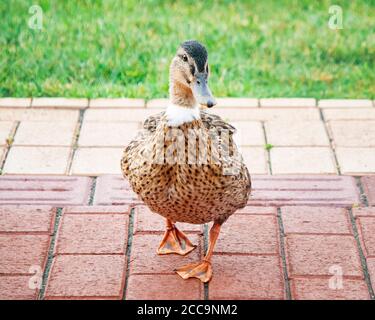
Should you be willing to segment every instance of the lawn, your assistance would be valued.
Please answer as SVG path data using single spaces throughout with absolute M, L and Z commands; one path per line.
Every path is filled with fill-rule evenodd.
M 0 96 L 54 96 L 87 97 L 165 97 L 168 93 L 168 67 L 179 43 L 187 39 L 198 39 L 207 46 L 212 74 L 211 87 L 216 96 L 282 97 L 355 98 L 375 98 L 375 1 L 332 1 L 343 8 L 343 30 L 333 30 L 328 27 L 330 1 L 297 0 L 293 1 L 181 1 L 59 0 L 0 0 Z M 42 31 L 28 28 L 29 7 L 38 2 L 44 11 Z

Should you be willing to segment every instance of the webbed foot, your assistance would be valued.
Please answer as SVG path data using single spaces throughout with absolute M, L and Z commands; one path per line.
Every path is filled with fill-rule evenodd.
M 212 277 L 212 269 L 211 264 L 209 261 L 203 260 L 202 262 L 198 263 L 189 264 L 179 268 L 175 270 L 183 279 L 187 279 L 193 277 L 200 279 L 201 281 L 205 283 L 209 281 Z
M 157 250 L 157 254 L 162 255 L 169 254 L 173 254 L 186 255 L 196 248 L 190 241 L 184 233 L 180 231 L 173 225 L 173 226 L 168 227 L 159 246 Z

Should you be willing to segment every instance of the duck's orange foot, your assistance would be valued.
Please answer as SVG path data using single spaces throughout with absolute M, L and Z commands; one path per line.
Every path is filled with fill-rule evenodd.
M 212 270 L 211 263 L 208 261 L 203 260 L 205 261 L 203 261 L 199 263 L 189 264 L 185 266 L 179 268 L 175 270 L 183 279 L 187 279 L 193 277 L 200 279 L 201 281 L 205 283 L 209 281 L 212 277 Z
M 197 247 L 190 242 L 190 241 L 183 232 L 180 231 L 174 226 L 166 231 L 157 251 L 158 255 L 170 254 L 174 254 L 185 255 L 189 253 Z

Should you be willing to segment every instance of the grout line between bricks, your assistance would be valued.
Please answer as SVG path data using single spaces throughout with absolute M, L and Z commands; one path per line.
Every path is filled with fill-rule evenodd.
M 322 109 L 320 108 L 319 107 L 320 118 L 322 122 L 329 140 L 330 149 L 333 155 L 333 156 L 338 174 L 341 175 L 341 171 L 340 166 L 333 143 L 333 139 L 330 134 L 327 123 L 325 120 L 324 114 Z
M 3 160 L 0 164 L 0 175 L 4 174 L 3 173 L 3 169 L 4 167 L 8 156 L 11 148 L 13 144 L 15 136 L 19 127 L 20 123 L 20 121 L 16 121 L 16 123 L 15 127 L 12 131 L 8 138 L 10 142 L 5 149 Z
M 67 167 L 66 174 L 69 175 L 71 170 L 76 151 L 78 148 L 78 142 L 82 126 L 85 112 L 86 112 L 87 108 L 83 109 L 80 109 L 79 112 L 79 117 L 76 128 L 75 132 L 75 136 L 73 140 L 72 146 L 72 150 Z
M 285 252 L 284 239 L 285 236 L 283 224 L 281 213 L 281 209 L 277 207 L 277 216 L 279 228 L 279 234 L 280 250 L 282 261 L 282 265 L 284 278 L 285 290 L 286 299 L 290 300 L 292 299 L 288 273 L 287 266 L 286 256 Z
M 375 300 L 375 296 L 370 277 L 368 270 L 366 259 L 364 254 L 362 248 L 359 237 L 359 235 L 354 216 L 351 208 L 349 208 L 348 211 L 354 236 L 356 241 L 360 257 L 363 272 L 365 281 L 367 285 L 370 297 L 373 300 Z
M 264 138 L 265 140 L 265 144 L 264 148 L 266 149 L 267 153 L 267 162 L 269 170 L 269 174 L 271 175 L 273 174 L 272 171 L 271 157 L 271 153 L 269 148 L 267 148 L 268 144 L 267 136 L 264 122 L 263 120 L 261 123 L 263 131 Z
M 204 224 L 203 227 L 203 245 L 204 253 L 205 255 L 208 249 L 209 233 L 208 228 L 208 224 Z M 204 296 L 204 300 L 209 300 L 209 282 L 203 284 Z
M 92 177 L 92 182 L 89 196 L 89 200 L 88 205 L 91 206 L 93 205 L 94 201 L 96 186 L 97 181 L 97 177 Z
M 130 274 L 131 252 L 133 239 L 134 225 L 134 220 L 135 210 L 136 209 L 132 208 L 129 216 L 128 235 L 126 251 L 125 256 L 126 254 L 126 269 L 125 282 L 123 290 L 123 300 L 127 299 L 126 298 L 127 289 L 128 285 L 128 281 Z
M 56 214 L 53 232 L 50 243 L 50 248 L 49 246 L 47 261 L 43 275 L 42 280 L 42 284 L 41 288 L 39 292 L 38 300 L 40 300 L 44 299 L 44 297 L 46 286 L 48 279 L 54 255 L 54 248 L 56 240 L 57 232 L 61 218 L 62 214 L 63 208 L 59 207 L 56 210 Z
M 360 200 L 361 204 L 367 207 L 369 206 L 368 200 L 365 192 L 364 189 L 363 185 L 359 176 L 357 176 L 355 177 L 356 183 L 356 185 L 359 190 L 360 196 Z

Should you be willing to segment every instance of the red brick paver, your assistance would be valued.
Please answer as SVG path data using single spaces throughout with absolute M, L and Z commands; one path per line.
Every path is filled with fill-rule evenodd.
M 366 177 L 362 177 L 361 180 L 363 185 L 364 191 L 367 197 L 367 199 L 370 205 L 375 206 L 375 176 L 364 176 Z
M 209 285 L 209 299 L 284 299 L 284 290 L 283 275 L 281 265 L 278 226 L 276 215 L 276 210 L 269 208 L 264 208 L 260 211 L 259 208 L 248 206 L 239 213 L 232 216 L 228 220 L 223 226 L 214 253 L 213 262 L 214 274 L 219 275 L 213 278 Z M 246 225 L 246 231 L 243 229 Z
M 361 242 L 364 249 L 364 253 L 366 257 L 368 257 L 375 258 L 375 216 L 368 217 L 360 216 L 356 218 L 356 220 Z
M 45 294 L 45 299 L 120 299 L 123 295 L 126 271 L 126 251 L 128 235 L 128 218 L 129 206 L 107 207 L 95 207 L 83 206 L 81 207 L 68 207 L 63 210 L 58 232 L 56 236 L 55 253 Z
M 292 279 L 291 284 L 292 298 L 300 300 L 367 300 L 370 298 L 368 290 L 365 282 L 361 280 L 345 279 L 342 280 L 342 287 L 337 286 L 330 288 L 330 284 L 329 279 L 301 278 L 303 279 Z
M 284 229 L 285 234 L 295 233 L 310 234 L 352 234 L 350 222 L 348 214 L 346 210 L 342 208 L 316 207 L 308 207 L 284 207 L 281 209 Z
M 201 300 L 203 297 L 203 287 L 200 282 L 196 281 L 193 279 L 184 280 L 174 274 L 173 275 L 167 274 L 169 275 L 131 275 L 128 280 L 128 286 L 125 300 Z
M 276 216 L 258 215 L 234 215 L 228 219 L 228 220 L 223 226 L 215 250 L 216 253 L 266 254 L 278 254 L 279 250 L 278 232 L 278 226 Z M 244 232 L 244 225 L 248 231 Z
M 358 208 L 353 208 L 352 210 L 354 217 L 362 217 L 360 216 L 367 217 L 374 217 L 375 219 L 375 207 L 356 207 Z
M 349 235 L 323 235 L 291 234 L 286 236 L 285 242 L 287 259 L 288 263 L 289 276 L 293 277 L 300 276 L 332 276 L 332 270 L 337 267 L 341 269 L 344 277 L 348 277 L 362 279 L 363 275 L 358 249 L 354 237 Z
M 47 286 L 45 296 L 46 299 L 121 299 L 123 295 L 123 289 L 125 277 L 126 261 L 125 255 L 58 255 L 54 260 Z
M 258 206 L 247 206 L 243 208 L 236 211 L 237 214 L 243 214 L 262 215 L 277 215 L 277 209 L 276 207 Z
M 87 204 L 90 192 L 91 184 L 91 179 L 84 177 L 71 177 L 41 176 L 6 176 L 0 176 L 0 204 L 2 205 L 6 204 L 49 205 L 80 205 Z
M 49 235 L 16 234 L 6 234 L 0 233 L 0 274 L 4 274 L 8 275 L 12 274 L 16 275 L 25 274 L 33 274 L 30 268 L 36 267 L 43 270 L 46 261 L 48 248 L 50 243 L 50 239 Z
M 321 206 L 325 205 L 330 206 L 351 206 L 359 203 L 359 197 L 354 178 L 348 176 L 312 175 L 260 176 L 254 175 L 252 178 L 252 194 L 249 200 L 249 204 L 256 205 L 304 205 Z
M 119 205 L 126 204 L 141 203 L 136 194 L 132 190 L 129 184 L 122 176 L 118 175 L 104 175 L 97 178 L 94 203 L 96 205 Z
M 0 232 L 9 233 L 23 232 L 44 233 L 52 233 L 53 229 L 53 225 L 56 211 L 53 207 L 21 206 L 0 206 Z
M 41 207 L 33 206 L 0 206 L 0 299 L 8 299 L 12 300 L 17 299 L 27 300 L 34 299 L 38 297 L 40 285 L 42 284 L 42 277 L 47 259 L 47 255 L 50 244 L 51 236 L 55 219 L 56 209 L 46 206 Z
M 352 230 L 348 209 L 324 207 L 305 207 L 281 207 L 281 214 L 285 235 L 286 233 L 285 243 L 288 274 L 290 279 L 291 295 L 293 299 L 369 299 L 370 295 L 364 278 L 357 245 Z
M 99 214 L 94 213 L 74 214 L 69 214 L 69 212 L 64 212 L 57 238 L 57 242 L 55 250 L 57 254 L 95 254 L 115 253 L 120 254 L 126 252 L 126 244 L 128 225 L 128 216 L 124 214 L 113 214 L 109 213 Z
M 0 300 L 33 300 L 37 299 L 38 295 L 38 290 L 34 288 L 29 286 L 30 279 L 30 275 L 24 276 L 4 276 L 0 275 Z
M 22 206 L 1 206 L 0 211 L 0 276 L 5 275 L 31 275 L 35 273 L 35 268 L 38 268 L 42 273 L 47 257 L 47 253 L 50 243 L 50 236 L 52 232 L 56 210 L 50 207 Z
M 367 265 L 369 274 L 371 281 L 373 287 L 375 283 L 375 258 L 367 258 Z
M 284 286 L 281 268 L 281 262 L 278 256 L 251 255 L 247 256 L 241 255 L 214 255 L 213 260 L 214 276 L 209 284 L 209 299 L 284 299 Z

